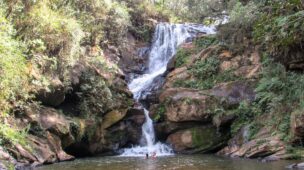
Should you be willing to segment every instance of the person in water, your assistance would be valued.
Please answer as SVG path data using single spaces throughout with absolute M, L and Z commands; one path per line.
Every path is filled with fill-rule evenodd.
M 156 157 L 156 152 L 153 152 L 151 156 L 151 157 L 155 159 Z
M 149 157 L 148 153 L 146 153 L 146 159 L 150 158 Z

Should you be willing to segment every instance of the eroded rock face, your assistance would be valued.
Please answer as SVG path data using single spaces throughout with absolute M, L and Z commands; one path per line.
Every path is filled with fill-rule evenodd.
M 210 151 L 215 150 L 219 148 L 224 145 L 229 136 L 228 137 L 227 133 L 222 133 L 218 131 L 216 127 L 210 126 L 201 126 L 179 131 L 170 135 L 167 140 L 168 143 L 172 145 L 174 151 L 182 153 L 206 153 Z
M 260 158 L 264 158 L 265 161 L 272 160 L 284 159 L 288 157 L 285 144 L 281 139 L 281 135 L 276 135 L 272 136 L 270 131 L 267 129 L 261 129 L 257 135 L 251 140 L 249 140 L 248 135 L 248 127 L 244 127 L 239 131 L 237 135 L 232 138 L 229 142 L 227 147 L 218 152 L 218 154 L 233 157 L 257 158 L 262 157 Z
M 152 117 L 159 117 L 164 115 L 161 121 L 156 124 L 156 131 L 160 140 L 166 140 L 173 145 L 174 149 L 179 152 L 186 153 L 204 152 L 214 150 L 218 146 L 227 144 L 230 134 L 230 126 L 237 117 L 234 109 L 238 107 L 241 102 L 245 101 L 251 104 L 256 98 L 255 87 L 257 78 L 261 68 L 260 57 L 258 50 L 251 48 L 247 50 L 242 54 L 235 54 L 230 50 L 223 46 L 217 45 L 211 45 L 196 54 L 190 53 L 187 59 L 181 67 L 175 68 L 170 65 L 171 72 L 167 74 L 165 83 L 159 98 L 159 105 L 155 105 L 151 107 Z M 218 70 L 215 76 L 220 80 L 213 87 L 207 90 L 201 90 L 189 88 L 184 88 L 178 87 L 184 81 L 200 83 L 191 70 L 196 62 L 205 60 L 211 57 L 216 57 L 219 61 Z M 200 139 L 201 145 L 195 143 L 193 139 L 193 133 L 190 129 L 194 129 L 198 132 L 199 136 L 207 135 L 206 138 L 210 138 L 213 143 L 204 143 L 205 139 Z M 186 43 L 180 47 L 194 52 L 198 48 L 192 43 Z M 225 80 L 218 75 L 228 73 L 231 78 L 223 83 L 219 83 Z M 159 110 L 155 109 L 156 106 L 165 107 Z M 216 135 L 220 133 L 220 138 Z

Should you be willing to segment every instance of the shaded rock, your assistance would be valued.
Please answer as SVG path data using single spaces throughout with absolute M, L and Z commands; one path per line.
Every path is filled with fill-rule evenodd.
M 127 116 L 126 120 L 130 121 L 134 123 L 139 126 L 141 126 L 145 121 L 144 109 L 142 108 L 132 108 L 127 111 Z
M 119 67 L 126 73 L 136 73 L 138 74 L 143 73 L 146 68 L 146 67 L 148 60 L 148 54 L 149 48 L 145 47 L 147 46 L 145 43 L 137 42 L 135 38 L 132 34 L 128 33 L 127 35 L 128 41 L 129 42 L 125 44 L 125 46 L 120 49 L 120 54 Z
M 236 115 L 227 113 L 223 114 L 217 115 L 214 116 L 212 121 L 213 125 L 217 127 L 217 128 L 222 127 L 230 127 L 230 126 L 236 118 Z
M 70 77 L 72 85 L 75 86 L 79 85 L 80 81 L 80 78 L 82 74 L 85 70 L 85 65 L 80 63 L 78 63 L 74 65 L 70 72 Z
M 184 122 L 180 123 L 176 122 L 165 121 L 165 122 L 158 123 L 154 125 L 155 129 L 155 132 L 157 136 L 157 139 L 164 141 L 166 140 L 169 135 L 178 131 L 182 130 L 187 129 L 198 126 L 201 126 L 201 123 L 199 122 Z
M 254 87 L 254 82 L 252 81 L 235 81 L 233 82 L 223 83 L 216 86 L 210 90 L 209 89 L 209 94 L 214 96 L 226 99 L 226 104 L 230 105 L 234 105 L 238 104 L 242 101 L 247 100 L 245 101 L 251 102 L 255 100 L 256 92 L 255 94 Z
M 296 143 L 301 144 L 301 143 L 304 138 L 304 112 L 299 110 L 295 111 L 291 114 L 291 132 L 291 134 L 293 143 Z
M 212 126 L 204 126 L 202 127 L 196 127 L 189 129 L 179 131 L 170 135 L 167 140 L 168 143 L 171 144 L 175 152 L 182 153 L 205 153 L 216 150 L 217 149 L 224 145 L 227 140 L 229 136 L 228 133 L 222 133 L 218 132 L 216 128 Z
M 38 100 L 42 101 L 43 104 L 51 106 L 59 106 L 65 99 L 65 88 L 62 82 L 57 78 L 56 78 L 51 81 L 49 86 L 47 87 L 49 88 L 43 88 L 39 89 L 36 96 Z
M 167 72 L 169 72 L 173 70 L 174 70 L 175 66 L 175 64 L 176 58 L 174 57 L 172 57 L 169 61 L 167 65 Z
M 52 108 L 38 106 L 36 105 L 31 105 L 26 108 L 25 113 L 31 124 L 31 128 L 30 131 L 34 134 L 38 136 L 45 136 L 45 131 L 48 131 L 58 136 L 62 142 L 63 147 L 67 146 L 72 143 L 74 142 L 74 138 L 70 131 L 70 124 L 71 122 L 67 117 L 60 113 L 56 110 Z

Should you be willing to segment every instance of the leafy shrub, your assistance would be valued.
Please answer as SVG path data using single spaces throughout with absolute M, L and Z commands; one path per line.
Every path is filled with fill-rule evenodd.
M 21 131 L 16 130 L 16 129 L 11 127 L 6 124 L 2 124 L 1 122 L 0 127 L 0 145 L 18 144 L 22 144 L 20 145 L 25 146 L 27 145 L 26 138 L 27 133 L 28 129 L 25 129 Z
M 220 16 L 224 13 L 221 12 L 224 11 L 227 7 L 226 1 L 224 0 L 177 0 L 173 1 L 163 1 L 164 3 L 164 7 L 170 9 L 174 14 L 176 16 L 180 18 L 185 21 L 199 22 L 203 21 L 205 17 L 210 17 Z
M 254 2 L 250 2 L 244 6 L 241 2 L 237 2 L 232 9 L 229 14 L 229 22 L 226 24 L 219 26 L 219 30 L 217 35 L 220 40 L 227 44 L 229 44 L 229 46 L 233 51 L 238 52 L 242 51 L 246 46 L 248 42 L 244 41 L 249 40 L 252 38 L 252 33 L 253 25 L 257 18 L 258 8 L 258 7 Z
M 207 59 L 198 61 L 194 64 L 190 71 L 195 77 L 202 80 L 207 79 L 207 78 L 217 74 L 219 70 L 220 60 L 215 56 L 211 56 L 213 57 L 208 57 Z
M 15 36 L 15 31 L 10 23 L 5 19 L 2 11 L 0 9 L 0 70 L 0 112 L 7 112 L 10 108 L 9 103 L 13 101 L 15 105 L 18 105 L 18 102 L 21 102 L 25 100 L 29 97 L 28 94 L 29 87 L 28 82 L 28 73 L 27 62 L 24 55 L 25 47 L 24 49 L 24 44 L 12 38 Z
M 211 36 L 207 36 L 195 39 L 194 43 L 197 49 L 198 48 L 199 50 L 204 49 L 211 45 L 216 44 L 218 43 L 218 39 L 214 36 L 210 35 Z
M 160 122 L 164 121 L 165 117 L 166 107 L 165 109 L 165 104 L 163 103 L 159 105 L 155 114 L 154 116 L 153 114 L 153 121 L 158 122 Z
M 263 4 L 264 7 L 262 12 L 259 17 L 259 19 L 255 25 L 254 30 L 254 34 L 255 40 L 259 43 L 264 45 L 273 58 L 284 63 L 289 63 L 293 58 L 298 51 L 303 52 L 302 44 L 304 41 L 304 22 L 303 18 L 304 16 L 304 12 L 303 7 L 300 0 L 295 0 L 289 1 L 283 0 L 281 1 L 267 2 Z M 270 8 L 272 10 L 267 10 Z
M 130 22 L 130 16 L 128 10 L 128 8 L 123 4 L 118 3 L 114 3 L 111 8 L 108 14 L 108 17 L 105 23 L 104 29 L 108 39 L 115 43 L 117 45 L 121 45 L 123 41 L 126 36 L 128 29 L 131 23 Z
M 175 56 L 176 60 L 175 63 L 175 67 L 179 67 L 183 66 L 187 63 L 187 59 L 189 59 L 189 56 L 193 53 L 189 50 L 185 49 L 179 49 L 176 54 Z
M 245 103 L 240 105 L 238 109 L 234 110 L 235 114 L 239 117 L 232 127 L 232 132 L 234 133 L 241 127 L 247 124 L 251 124 L 251 129 L 256 132 L 256 127 L 265 126 L 269 129 L 271 129 L 276 133 L 282 134 L 283 140 L 287 142 L 290 138 L 290 117 L 291 113 L 295 110 L 304 108 L 303 102 L 304 96 L 304 75 L 295 73 L 293 72 L 287 71 L 283 65 L 276 63 L 270 60 L 266 60 L 263 68 L 261 78 L 256 88 L 257 97 L 254 103 L 250 104 Z M 262 119 L 265 121 L 258 121 Z
M 280 105 L 282 105 L 286 108 L 289 107 L 294 108 L 298 107 L 302 107 L 302 102 L 304 98 L 304 85 L 303 87 L 304 79 L 304 75 L 299 74 L 292 72 L 286 70 L 283 65 L 271 62 L 269 60 L 264 63 L 265 66 L 263 71 L 262 77 L 256 89 L 257 93 L 258 93 L 257 98 L 260 105 L 261 105 L 269 111 L 272 111 Z

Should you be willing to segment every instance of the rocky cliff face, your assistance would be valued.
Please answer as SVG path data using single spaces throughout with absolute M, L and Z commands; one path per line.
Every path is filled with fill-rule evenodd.
M 117 60 L 122 54 L 114 49 L 108 48 L 103 52 L 93 47 L 87 47 L 79 61 L 69 70 L 68 78 L 71 82 L 67 85 L 60 80 L 59 77 L 55 77 L 47 87 L 41 86 L 32 94 L 36 95 L 36 101 L 29 102 L 25 108 L 23 108 L 15 113 L 15 119 L 10 120 L 10 124 L 14 124 L 20 129 L 27 129 L 28 133 L 26 136 L 24 144 L 9 143 L 0 148 L 0 158 L 7 165 L 13 164 L 21 168 L 25 166 L 34 166 L 56 162 L 72 160 L 76 157 L 91 156 L 98 154 L 113 154 L 122 147 L 132 144 L 137 144 L 141 136 L 141 127 L 145 120 L 142 110 L 133 107 L 134 103 L 131 92 L 128 89 L 123 72 L 117 66 Z M 42 76 L 33 69 L 32 74 L 37 74 L 34 76 Z M 135 50 L 134 44 L 131 44 L 129 48 Z M 104 60 L 101 62 L 95 62 L 95 60 Z M 105 65 L 98 65 L 103 62 Z
M 169 143 L 177 153 L 214 153 L 218 151 L 218 154 L 234 157 L 241 157 L 254 158 L 263 157 L 267 160 L 274 160 L 287 158 L 291 156 L 286 150 L 286 143 L 284 143 L 280 135 L 272 135 L 268 127 L 260 128 L 253 137 L 249 135 L 248 127 L 237 128 L 238 132 L 233 132 L 239 119 L 236 110 L 241 104 L 254 102 L 256 98 L 256 94 L 255 90 L 261 68 L 260 56 L 257 50 L 253 48 L 248 48 L 242 55 L 238 54 L 233 54 L 231 50 L 223 46 L 210 42 L 210 37 L 201 36 L 192 43 L 187 43 L 183 45 L 174 60 L 175 66 L 171 66 L 171 70 L 166 77 L 166 81 L 158 97 L 159 103 L 151 107 L 151 115 L 157 123 L 155 126 L 159 138 Z M 294 121 L 294 135 L 301 138 L 297 132 L 301 131 L 301 126 L 299 121 Z

